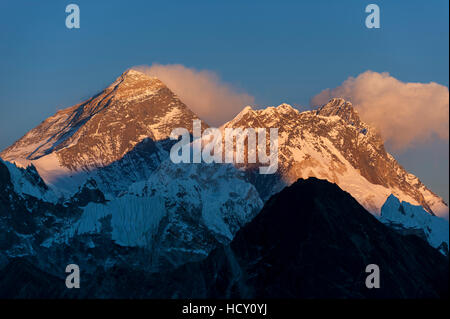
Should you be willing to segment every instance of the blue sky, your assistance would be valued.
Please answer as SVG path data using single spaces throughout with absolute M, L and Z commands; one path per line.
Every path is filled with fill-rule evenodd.
M 357 0 L 335 1 L 318 0 L 314 1 L 125 1 L 0 1 L 0 149 L 6 147 L 58 109 L 75 104 L 91 96 L 109 84 L 130 66 L 156 63 L 167 64 L 177 63 L 197 69 L 206 69 L 216 72 L 222 80 L 254 96 L 257 105 L 276 105 L 285 102 L 295 105 L 307 106 L 311 97 L 326 88 L 334 88 L 350 76 L 355 76 L 367 70 L 389 73 L 397 79 L 407 82 L 436 82 L 448 87 L 449 75 L 449 5 L 447 0 L 416 1 L 361 1 Z M 448 201 L 448 141 L 436 141 L 423 146 L 396 154 L 401 164 L 417 175 L 436 192 Z M 65 28 L 65 7 L 70 3 L 78 4 L 81 11 L 81 27 L 78 31 Z M 369 29 L 363 24 L 367 14 L 363 10 L 370 3 L 379 4 L 381 11 L 381 29 Z

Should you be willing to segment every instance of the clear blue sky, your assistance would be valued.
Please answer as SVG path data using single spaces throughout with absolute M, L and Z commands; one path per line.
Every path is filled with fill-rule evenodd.
M 130 66 L 157 63 L 166 64 L 180 63 L 188 67 L 215 71 L 223 81 L 228 82 L 254 96 L 258 105 L 277 105 L 282 102 L 298 105 L 308 105 L 310 98 L 325 88 L 337 86 L 349 76 L 355 76 L 368 69 L 380 72 L 386 71 L 401 81 L 422 82 L 433 81 L 448 86 L 449 76 L 449 0 L 409 1 L 375 0 L 243 1 L 109 1 L 75 0 L 71 1 L 1 0 L 0 8 L 0 150 L 9 145 L 58 109 L 72 105 L 98 92 Z M 448 142 L 437 141 L 424 147 L 401 154 L 396 154 L 402 164 L 448 201 Z M 381 9 L 381 30 L 367 29 L 364 24 L 365 16 L 364 7 L 370 3 L 377 3 Z M 81 10 L 81 30 L 70 30 L 65 27 L 65 7 L 70 3 L 77 3 Z

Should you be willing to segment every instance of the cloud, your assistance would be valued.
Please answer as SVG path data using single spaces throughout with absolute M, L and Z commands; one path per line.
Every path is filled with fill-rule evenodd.
M 242 92 L 239 92 L 234 88 L 228 84 L 222 82 L 214 72 L 203 70 L 197 70 L 183 66 L 178 64 L 168 65 L 153 64 L 152 66 L 143 66 L 133 67 L 137 70 L 158 78 L 170 88 L 197 116 L 211 125 L 215 126 L 219 126 L 231 119 L 247 105 L 254 105 L 254 97 Z
M 396 150 L 403 150 L 428 141 L 435 136 L 445 140 L 449 139 L 449 91 L 447 87 L 433 82 L 427 83 L 407 83 L 400 81 L 386 73 L 379 73 L 371 71 L 367 71 L 355 77 L 350 77 L 339 86 L 333 89 L 326 89 L 311 99 L 311 105 L 325 104 L 331 97 L 340 97 L 350 101 L 358 111 L 362 120 L 370 124 L 379 130 L 385 141 Z

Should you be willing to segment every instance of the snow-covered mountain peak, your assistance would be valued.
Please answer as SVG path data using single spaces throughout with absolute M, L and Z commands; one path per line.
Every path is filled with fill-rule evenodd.
M 145 139 L 149 139 L 155 142 L 167 140 L 173 128 L 182 127 L 192 130 L 192 121 L 198 117 L 163 83 L 157 79 L 135 70 L 128 70 L 117 78 L 115 82 L 98 94 L 84 102 L 60 111 L 46 120 L 0 154 L 4 160 L 15 162 L 25 166 L 32 162 L 45 182 L 51 184 L 62 176 L 68 176 L 107 166 L 121 159 Z
M 299 113 L 298 110 L 297 110 L 290 105 L 286 103 L 283 103 L 276 107 L 276 109 L 277 111 L 283 113 L 289 113 L 294 112 Z
M 340 109 L 344 107 L 352 107 L 352 103 L 349 101 L 344 100 L 346 99 L 340 98 L 332 98 L 325 104 L 320 107 L 320 110 L 331 110 Z
M 252 108 L 253 107 L 248 105 L 244 108 L 235 116 L 233 120 L 236 120 L 245 117 L 246 115 L 250 115 L 250 117 L 252 113 L 256 111 Z
M 299 111 L 295 109 L 290 105 L 285 103 L 283 103 L 275 107 L 271 106 L 258 111 L 258 115 L 269 116 L 282 116 L 291 115 L 296 116 L 294 115 L 299 114 Z
M 55 203 L 58 199 L 54 193 L 47 186 L 41 178 L 35 168 L 32 164 L 24 168 L 18 167 L 13 163 L 8 162 L 4 161 L 0 158 L 0 166 L 6 167 L 8 171 L 9 175 L 9 180 L 13 186 L 15 192 L 21 197 L 32 196 L 39 199 L 49 202 Z
M 345 100 L 341 98 L 333 98 L 326 104 L 320 107 L 317 111 L 317 115 L 326 116 L 330 117 L 333 116 L 338 116 L 344 120 L 349 124 L 356 126 L 359 126 L 361 122 L 358 112 L 354 108 L 351 102 Z
M 156 77 L 152 77 L 136 69 L 130 68 L 132 69 L 130 69 L 126 71 L 121 75 L 131 77 L 146 78 L 144 77 L 150 78 L 154 78 Z
M 335 183 L 348 192 L 372 213 L 379 214 L 382 206 L 391 193 L 409 203 L 422 206 L 428 211 L 440 216 L 448 216 L 448 207 L 442 200 L 423 185 L 418 178 L 408 172 L 385 150 L 383 141 L 377 132 L 367 124 L 361 121 L 358 114 L 350 102 L 340 98 L 336 98 L 314 111 L 300 112 L 286 104 L 275 107 L 268 107 L 264 109 L 243 112 L 234 119 L 223 125 L 225 128 L 229 127 L 278 128 L 278 148 L 279 162 L 277 174 L 284 185 L 288 185 L 300 178 L 316 177 Z M 257 182 L 257 188 L 265 199 L 269 196 L 283 187 L 280 183 L 272 181 Z M 272 185 L 272 190 L 268 190 L 268 184 Z
M 125 83 L 145 81 L 157 79 L 156 77 L 153 77 L 145 73 L 135 69 L 128 69 L 119 76 L 112 84 L 113 85 L 117 84 L 121 82 L 125 82 Z
M 132 69 L 125 72 L 114 81 L 105 91 L 113 93 L 114 99 L 126 102 L 136 100 L 141 100 L 147 98 L 148 96 L 157 94 L 161 90 L 169 90 L 165 84 L 157 78 L 149 76 L 139 71 Z
M 295 119 L 300 113 L 297 109 L 293 108 L 291 105 L 284 103 L 276 107 L 272 106 L 260 109 L 254 109 L 250 106 L 246 106 L 238 115 L 230 121 L 224 124 L 221 128 L 230 127 L 248 127 L 259 128 L 270 127 L 277 128 L 281 125 L 288 123 L 291 119 Z
M 449 251 L 449 225 L 447 220 L 433 215 L 426 211 L 421 206 L 413 205 L 405 201 L 401 201 L 392 194 L 387 199 L 381 209 L 380 221 L 402 232 L 411 233 L 415 233 L 427 240 L 430 244 L 432 246 L 440 250 L 443 254 L 448 255 Z

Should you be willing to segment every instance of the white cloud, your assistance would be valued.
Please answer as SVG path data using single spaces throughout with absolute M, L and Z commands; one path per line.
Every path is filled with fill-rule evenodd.
M 447 87 L 433 82 L 427 83 L 413 83 L 400 81 L 386 73 L 379 73 L 371 71 L 366 71 L 355 78 L 350 77 L 339 86 L 333 89 L 326 89 L 311 99 L 311 104 L 316 105 L 323 104 L 333 97 L 340 97 L 352 102 L 363 120 L 378 129 L 385 140 L 397 150 L 402 150 L 427 141 L 436 136 L 447 141 L 449 137 L 449 91 Z
M 230 120 L 246 106 L 254 104 L 254 97 L 238 91 L 228 84 L 222 82 L 214 72 L 203 70 L 197 70 L 177 64 L 171 65 L 166 65 L 154 64 L 151 66 L 143 66 L 133 67 L 137 70 L 158 78 L 164 83 L 198 116 L 209 124 L 215 126 L 219 126 L 225 122 Z

